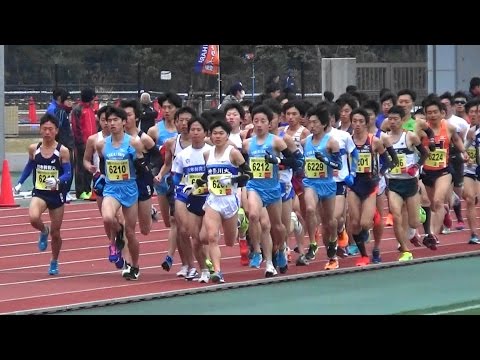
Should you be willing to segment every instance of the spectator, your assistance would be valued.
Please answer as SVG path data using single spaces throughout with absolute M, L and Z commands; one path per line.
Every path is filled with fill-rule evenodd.
M 90 88 L 86 88 L 81 90 L 81 102 L 71 111 L 71 119 L 74 141 L 74 148 L 75 152 L 74 157 L 79 161 L 75 161 L 75 190 L 77 199 L 89 200 L 91 196 L 91 190 L 92 174 L 84 168 L 83 163 L 85 148 L 88 137 L 98 132 L 97 131 L 96 117 L 93 108 L 94 98 L 96 94 L 94 90 Z
M 273 84 L 277 84 L 280 85 L 280 75 L 276 74 L 274 74 L 270 76 L 266 82 L 266 88 L 269 85 Z
M 327 102 L 332 103 L 334 99 L 334 93 L 330 91 L 325 91 L 323 94 L 324 98 Z
M 472 77 L 470 81 L 470 83 L 469 94 L 471 98 L 469 99 L 480 98 L 480 77 Z
M 57 118 L 59 123 L 58 128 L 58 133 L 56 137 L 56 141 L 63 145 L 69 150 L 70 156 L 70 163 L 73 168 L 74 162 L 74 140 L 71 127 L 70 118 L 70 114 L 72 110 L 72 104 L 73 100 L 69 92 L 63 89 L 62 89 L 60 98 L 60 102 L 56 108 L 54 114 Z M 72 199 L 69 193 L 73 180 L 73 174 L 68 181 L 64 189 L 66 193 L 66 203 L 70 202 Z
M 140 98 L 141 110 L 141 114 L 139 118 L 139 122 L 137 125 L 138 128 L 147 134 L 149 128 L 155 125 L 155 120 L 158 115 L 158 111 L 154 110 L 152 104 L 151 98 L 149 92 L 143 92 Z
M 355 95 L 353 94 L 358 91 L 357 86 L 353 85 L 348 85 L 346 88 L 346 93 L 347 93 L 351 95 Z
M 280 97 L 281 93 L 281 88 L 279 84 L 277 83 L 271 83 L 266 86 L 266 87 L 263 94 L 262 94 L 257 98 L 255 102 L 260 103 L 268 99 L 277 99 Z
M 48 113 L 54 115 L 55 115 L 55 110 L 60 103 L 61 105 L 61 98 L 62 92 L 66 91 L 65 90 L 61 88 L 55 88 L 52 93 L 52 99 L 47 108 L 46 113 Z
M 291 70 L 288 70 L 284 85 L 284 93 L 291 93 L 295 94 L 296 93 L 296 89 L 295 78 Z
M 222 102 L 222 103 L 219 108 L 222 112 L 224 110 L 225 106 L 229 103 L 234 102 L 238 102 L 242 101 L 243 97 L 245 96 L 245 92 L 243 86 L 241 82 L 238 82 L 233 85 L 232 85 L 228 93 Z

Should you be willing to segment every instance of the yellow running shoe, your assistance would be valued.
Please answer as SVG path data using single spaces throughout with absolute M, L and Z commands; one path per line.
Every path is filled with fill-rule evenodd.
M 244 234 L 246 233 L 249 227 L 249 221 L 245 213 L 244 209 L 240 207 L 238 210 L 238 222 L 239 226 L 238 227 L 240 232 Z
M 214 269 L 213 264 L 211 260 L 207 258 L 205 262 L 210 274 L 213 274 L 215 272 Z
M 411 252 L 402 252 L 400 256 L 399 257 L 398 261 L 408 261 L 413 260 L 413 256 Z

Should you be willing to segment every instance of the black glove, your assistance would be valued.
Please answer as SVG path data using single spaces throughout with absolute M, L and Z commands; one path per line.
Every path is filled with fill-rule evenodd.
M 430 138 L 429 140 L 429 144 L 428 146 L 430 151 L 433 151 L 431 152 L 435 151 L 436 147 L 435 143 L 435 139 L 434 138 Z
M 145 158 L 136 158 L 134 161 L 134 166 L 136 170 L 136 173 L 137 175 L 151 172 L 150 168 L 150 164 L 147 162 Z
M 273 164 L 279 164 L 281 160 L 280 158 L 276 157 L 276 156 L 271 154 L 267 151 L 266 150 L 265 159 L 266 161 Z
M 315 152 L 315 156 L 317 160 L 318 159 L 320 161 L 325 163 L 325 158 L 321 152 Z

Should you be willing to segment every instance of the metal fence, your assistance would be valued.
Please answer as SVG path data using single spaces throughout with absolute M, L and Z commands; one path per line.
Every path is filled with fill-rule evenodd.
M 372 99 L 379 101 L 379 90 L 386 88 L 390 89 L 395 93 L 403 89 L 409 89 L 415 91 L 417 95 L 417 99 L 416 103 L 420 104 L 423 99 L 427 96 L 427 63 L 357 63 L 357 87 L 359 91 L 364 92 Z

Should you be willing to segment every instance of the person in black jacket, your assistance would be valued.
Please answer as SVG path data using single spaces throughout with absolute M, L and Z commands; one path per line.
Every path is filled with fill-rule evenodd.
M 150 95 L 148 92 L 143 92 L 140 97 L 141 109 L 141 114 L 139 118 L 139 122 L 137 125 L 138 128 L 147 134 L 149 128 L 155 125 L 155 120 L 158 115 L 158 111 L 154 110 L 152 106 L 152 103 Z
M 67 90 L 61 89 L 60 94 L 60 102 L 54 111 L 54 115 L 55 115 L 59 122 L 59 130 L 55 140 L 59 143 L 63 145 L 69 150 L 70 156 L 70 164 L 72 164 L 72 175 L 67 183 L 66 188 L 67 195 L 66 200 L 68 203 L 71 199 L 69 193 L 73 181 L 74 155 L 74 140 L 72 131 L 71 127 L 70 116 L 72 109 L 73 100 L 70 94 Z

